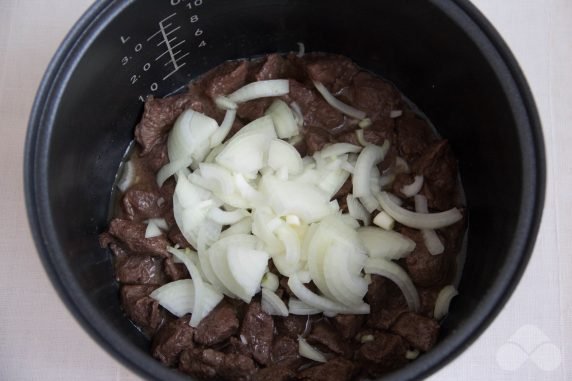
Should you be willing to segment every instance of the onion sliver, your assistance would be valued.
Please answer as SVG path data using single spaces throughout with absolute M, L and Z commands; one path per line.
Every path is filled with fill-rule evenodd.
M 236 110 L 238 107 L 237 103 L 224 96 L 219 96 L 214 99 L 215 104 L 220 108 L 224 110 Z
M 349 265 L 350 257 L 359 257 L 350 247 L 345 247 L 338 244 L 330 246 L 325 255 L 323 271 L 328 287 L 333 294 L 336 300 L 346 306 L 351 307 L 363 304 L 363 299 L 368 290 L 368 283 L 361 275 L 351 274 Z M 362 267 L 368 257 L 363 256 Z
M 376 196 L 383 209 L 392 217 L 397 221 L 406 226 L 419 229 L 436 229 L 445 227 L 453 224 L 462 219 L 462 214 L 456 207 L 443 212 L 426 214 L 413 212 L 403 208 L 393 202 L 386 192 L 381 192 Z
M 279 285 L 279 279 L 277 275 L 271 272 L 266 272 L 263 277 L 261 282 L 261 286 L 264 290 L 264 288 L 271 290 L 273 292 L 274 292 L 278 289 Z
M 270 142 L 268 154 L 268 166 L 277 171 L 283 168 L 287 168 L 288 174 L 293 175 L 297 175 L 301 173 L 303 169 L 303 164 L 302 159 L 298 151 L 291 144 L 279 139 L 275 139 Z
M 444 245 L 438 236 L 435 230 L 431 229 L 423 229 L 422 234 L 425 244 L 430 254 L 434 255 L 438 255 L 443 253 L 445 249 Z M 425 196 L 419 194 L 415 196 L 415 206 L 416 212 L 421 213 L 428 213 L 427 200 Z
M 189 324 L 193 327 L 197 327 L 201 320 L 209 314 L 223 298 L 223 295 L 219 292 L 213 289 L 209 284 L 204 282 L 199 271 L 188 254 L 180 250 L 169 247 L 166 249 L 176 257 L 183 261 L 191 276 L 195 289 L 195 297 L 192 316 Z
M 299 336 L 298 339 L 299 348 L 299 352 L 300 356 L 318 362 L 326 363 L 327 359 L 324 354 L 317 349 L 310 345 L 303 337 Z
M 411 184 L 405 185 L 401 188 L 401 192 L 407 197 L 412 197 L 416 195 L 416 194 L 420 192 L 423 186 L 424 180 L 423 176 L 416 176 L 415 175 L 414 180 Z
M 270 315 L 283 316 L 288 316 L 289 313 L 288 308 L 284 302 L 272 291 L 264 287 L 262 290 L 261 307 L 263 311 Z
M 372 194 L 370 186 L 370 176 L 372 172 L 372 168 L 383 160 L 389 148 L 389 142 L 387 139 L 382 146 L 368 145 L 363 149 L 357 159 L 353 176 L 353 193 L 355 197 L 362 197 L 369 196 Z
M 398 265 L 390 261 L 380 258 L 370 258 L 367 262 L 364 268 L 366 273 L 380 275 L 389 279 L 395 283 L 401 290 L 411 311 L 416 312 L 420 310 L 420 300 L 419 295 L 415 287 L 408 274 Z
M 195 290 L 193 280 L 189 279 L 185 279 L 168 283 L 153 291 L 149 296 L 174 315 L 178 317 L 181 317 L 188 313 L 192 313 L 194 308 Z
M 247 211 L 243 209 L 238 209 L 233 211 L 227 212 L 229 211 L 224 211 L 218 208 L 211 208 L 207 216 L 214 221 L 222 225 L 231 225 L 236 223 L 241 220 L 248 215 Z
M 274 261 L 281 274 L 288 276 L 298 270 L 298 266 L 301 258 L 301 247 L 299 238 L 297 234 L 293 229 L 293 228 L 286 224 L 282 224 L 279 228 L 276 229 L 276 234 L 278 238 L 282 243 L 285 250 L 285 254 L 282 260 Z M 273 259 L 277 259 L 281 256 L 273 256 Z
M 246 217 L 231 226 L 225 230 L 221 232 L 220 239 L 224 238 L 231 235 L 240 234 L 250 234 L 252 230 L 252 217 Z
M 219 127 L 213 133 L 210 138 L 210 148 L 213 148 L 221 144 L 229 133 L 236 118 L 236 110 L 230 109 L 226 111 L 223 121 Z
M 300 42 L 297 43 L 299 50 L 296 56 L 300 58 L 304 56 L 305 52 L 305 47 L 304 43 Z
M 269 208 L 256 208 L 252 214 L 253 221 L 252 226 L 252 233 L 262 241 L 265 243 L 267 250 L 271 253 L 275 253 L 279 252 L 283 250 L 283 246 L 280 241 L 276 236 L 269 226 L 271 220 L 275 217 Z
M 323 148 L 320 152 L 320 156 L 324 158 L 328 158 L 332 157 L 333 158 L 349 153 L 357 153 L 362 151 L 362 147 L 348 143 L 335 143 Z
M 318 91 L 323 97 L 326 102 L 339 111 L 347 115 L 360 120 L 366 118 L 366 113 L 355 108 L 338 100 L 323 84 L 317 81 L 313 81 L 314 85 Z
M 310 306 L 303 302 L 295 298 L 291 297 L 288 302 L 288 306 L 290 314 L 295 315 L 313 315 L 322 313 L 322 311 Z
M 209 183 L 208 189 L 218 195 L 227 195 L 232 194 L 235 190 L 233 175 L 225 168 L 219 165 L 211 163 L 200 163 L 198 173 L 196 171 L 192 174 L 199 174 L 203 179 Z
M 274 80 L 267 80 L 254 82 L 246 85 L 226 97 L 236 103 L 241 103 L 260 98 L 269 97 L 275 97 L 285 95 L 289 93 L 289 81 L 285 79 L 278 79 Z
M 147 225 L 145 232 L 145 236 L 143 236 L 147 239 L 157 237 L 163 234 L 161 230 L 159 228 L 155 223 L 151 221 Z
M 263 251 L 240 247 L 232 246 L 228 248 L 227 258 L 229 270 L 239 287 L 235 292 L 244 302 L 249 303 L 254 295 L 260 290 L 260 284 L 263 276 L 266 271 L 269 258 L 269 254 Z
M 375 197 L 371 195 L 367 195 L 369 196 L 358 197 L 359 200 L 364 207 L 369 213 L 373 213 L 376 210 L 380 209 L 379 203 Z
M 374 224 L 386 230 L 393 230 L 395 224 L 395 220 L 384 211 L 380 211 L 375 217 L 373 221 Z
M 294 117 L 298 126 L 298 127 L 302 127 L 304 124 L 304 117 L 301 110 L 300 106 L 295 102 L 292 102 L 291 104 L 290 102 L 290 106 L 294 115 Z M 295 143 L 291 141 L 289 142 L 294 145 L 295 145 Z M 301 135 L 296 135 L 299 136 Z
M 167 179 L 180 171 L 181 169 L 189 167 L 194 160 L 190 157 L 182 158 L 168 163 L 159 170 L 157 174 L 156 179 L 158 186 L 161 187 Z
M 443 288 L 439 293 L 436 300 L 434 311 L 433 315 L 436 320 L 441 320 L 444 316 L 448 314 L 450 303 L 453 297 L 457 296 L 458 292 L 454 286 L 448 285 Z
M 133 183 L 135 179 L 135 170 L 134 165 L 130 159 L 123 165 L 122 172 L 121 176 L 117 183 L 117 186 L 121 192 L 125 192 Z
M 277 134 L 280 139 L 287 139 L 299 135 L 299 124 L 296 120 L 296 116 L 293 111 L 284 101 L 277 99 L 269 106 L 264 115 L 270 116 L 274 124 Z
M 218 126 L 217 122 L 213 119 L 201 113 L 188 109 L 181 114 L 176 121 L 173 128 L 169 134 L 167 145 L 169 160 L 174 161 L 190 156 L 194 158 L 196 153 L 201 147 L 210 145 L 205 143 L 209 140 L 211 135 L 217 130 Z
M 267 154 L 271 138 L 266 134 L 261 132 L 253 131 L 254 132 L 235 135 L 232 139 L 228 141 L 225 147 L 215 159 L 215 162 L 234 172 L 245 174 L 254 174 L 265 166 L 265 158 Z
M 163 218 L 150 218 L 150 219 L 146 221 L 146 223 L 150 223 L 150 222 L 154 223 L 157 227 L 164 231 L 168 230 L 169 228 L 169 227 L 165 219 Z
M 371 220 L 368 212 L 360 202 L 352 194 L 348 194 L 346 198 L 348 209 L 349 214 L 354 218 L 362 221 L 366 226 L 370 224 Z
M 357 233 L 369 256 L 373 258 L 382 258 L 390 260 L 404 258 L 414 250 L 416 246 L 415 242 L 403 235 L 393 231 L 388 231 L 375 227 L 362 227 L 357 230 Z

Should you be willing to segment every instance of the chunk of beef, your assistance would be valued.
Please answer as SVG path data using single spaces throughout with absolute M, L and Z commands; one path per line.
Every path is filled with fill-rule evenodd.
M 343 56 L 328 54 L 312 53 L 314 54 L 307 54 L 304 58 L 307 73 L 311 80 L 320 82 L 326 86 L 332 93 L 336 93 L 345 87 L 349 86 L 352 80 L 359 70 L 357 66 L 348 58 Z
M 122 199 L 122 206 L 126 217 L 131 220 L 139 222 L 152 218 L 159 218 L 165 213 L 171 205 L 165 201 L 160 191 L 155 187 L 150 187 L 147 185 L 135 185 L 126 191 Z M 158 201 L 163 198 L 163 203 Z
M 192 246 L 186 239 L 182 233 L 179 227 L 175 224 L 173 225 L 172 225 L 168 233 L 168 237 L 171 242 L 175 245 L 179 245 L 182 248 L 192 248 Z
M 223 300 L 200 322 L 196 329 L 195 336 L 195 341 L 206 346 L 211 346 L 220 343 L 224 341 L 237 332 L 239 324 L 235 309 L 231 304 L 224 300 Z
M 329 143 L 331 138 L 327 131 L 320 128 L 309 128 L 306 132 L 304 137 L 307 149 L 307 155 L 312 156 L 316 152 L 320 151 Z
M 164 261 L 164 271 L 166 275 L 170 281 L 174 281 L 184 279 L 189 279 L 190 276 L 186 267 L 183 263 L 175 263 L 172 258 L 166 258 Z
M 158 172 L 161 168 L 169 162 L 167 144 L 166 139 L 163 139 L 155 145 L 153 147 L 147 154 L 138 158 L 141 163 L 141 165 L 149 169 L 150 172 L 154 174 Z
M 405 356 L 407 347 L 401 337 L 393 334 L 376 331 L 372 334 L 373 340 L 363 343 L 357 352 L 356 357 L 364 366 L 372 376 L 375 376 L 398 368 L 406 364 L 407 360 Z
M 273 366 L 271 367 L 263 368 L 258 371 L 253 377 L 253 381 L 292 381 L 296 380 L 296 372 L 289 368 L 281 366 Z
M 353 77 L 352 82 L 348 96 L 351 97 L 351 104 L 358 109 L 365 112 L 370 119 L 374 120 L 389 120 L 391 111 L 402 108 L 401 101 L 401 97 L 399 93 L 391 84 L 370 73 L 362 71 Z
M 435 303 L 438 295 L 440 291 L 440 288 L 419 288 L 418 290 L 420 298 L 420 302 L 421 306 L 419 313 L 424 316 L 432 318 L 434 313 Z
M 152 256 L 132 255 L 127 255 L 116 260 L 115 267 L 116 278 L 118 282 L 126 284 L 136 284 L 159 285 L 165 284 L 167 280 L 163 271 L 163 264 L 161 259 Z
M 276 324 L 277 330 L 280 335 L 284 335 L 293 339 L 297 339 L 299 335 L 300 337 L 305 332 L 307 327 L 311 324 L 309 316 L 289 315 L 285 317 L 276 317 Z
M 308 343 L 315 345 L 321 349 L 341 355 L 346 354 L 348 349 L 348 347 L 346 343 L 336 330 L 329 324 L 324 321 L 321 321 L 314 325 L 310 333 L 307 338 Z
M 366 315 L 343 315 L 341 314 L 336 316 L 332 319 L 337 332 L 339 332 L 343 338 L 348 339 L 353 339 L 359 331 L 365 322 Z
M 255 360 L 259 363 L 265 365 L 269 364 L 271 357 L 274 328 L 273 318 L 262 310 L 259 299 L 253 299 L 248 306 L 240 329 L 240 333 L 244 338 Z
M 386 140 L 389 140 L 394 147 L 396 139 L 395 130 L 395 123 L 393 119 L 383 119 L 381 120 L 375 120 L 370 127 L 364 129 L 364 139 L 369 143 L 375 144 L 380 146 L 384 144 Z
M 290 80 L 290 92 L 282 98 L 289 104 L 294 101 L 299 105 L 304 117 L 304 125 L 308 127 L 316 127 L 328 130 L 334 129 L 344 123 L 344 117 L 342 113 L 331 107 L 315 89 L 306 86 L 294 80 Z
M 272 98 L 261 98 L 241 103 L 238 107 L 237 112 L 237 116 L 243 121 L 248 123 L 262 117 L 267 109 L 271 104 L 273 100 Z
M 166 249 L 169 243 L 164 235 L 151 238 L 145 238 L 146 225 L 142 223 L 116 218 L 110 222 L 109 232 L 123 243 L 131 252 L 138 254 L 148 254 L 165 257 L 170 256 Z
M 423 154 L 432 143 L 438 140 L 429 124 L 424 120 L 419 118 L 412 112 L 405 112 L 402 117 L 396 119 L 396 137 L 400 155 L 407 161 L 412 163 Z
M 353 188 L 353 185 L 351 175 L 333 197 L 334 199 L 347 197 L 348 194 L 352 192 Z
M 343 358 L 335 358 L 323 364 L 308 368 L 300 372 L 298 378 L 303 381 L 347 381 L 351 380 L 356 370 L 356 367 L 353 362 Z
M 299 346 L 297 340 L 286 336 L 276 336 L 274 339 L 272 353 L 272 364 L 278 364 L 292 368 L 296 368 L 300 363 Z
M 204 75 L 200 80 L 200 84 L 203 88 L 205 92 L 209 97 L 214 98 L 221 95 L 228 95 L 242 87 L 245 83 L 249 65 L 248 61 L 244 60 L 240 61 L 228 61 L 218 66 Z
M 378 329 L 388 329 L 395 320 L 403 313 L 409 310 L 404 297 L 401 291 L 393 282 L 386 278 L 376 275 L 372 275 L 372 281 L 368 288 L 367 299 L 371 307 L 371 311 L 367 322 L 368 326 Z
M 184 372 L 193 376 L 204 379 L 211 379 L 219 376 L 226 380 L 235 381 L 244 381 L 249 380 L 256 370 L 256 367 L 251 358 L 238 354 L 226 354 L 210 349 L 199 349 L 198 348 L 183 351 L 180 358 L 179 369 Z
M 257 81 L 284 78 L 286 78 L 290 67 L 290 63 L 279 54 L 271 54 L 266 57 L 264 62 L 255 76 Z
M 122 305 L 129 319 L 148 333 L 152 334 L 156 332 L 163 323 L 165 318 L 165 312 L 162 310 L 157 302 L 148 296 L 151 292 L 157 288 L 156 286 L 140 285 L 122 285 L 120 292 Z
M 444 286 L 451 280 L 453 268 L 452 263 L 453 257 L 445 253 L 438 255 L 431 255 L 425 245 L 421 230 L 400 227 L 399 232 L 409 238 L 413 240 L 416 244 L 415 248 L 411 254 L 401 261 L 412 280 L 416 285 L 421 287 Z
M 414 347 L 425 352 L 433 348 L 437 341 L 440 327 L 436 320 L 422 316 L 412 312 L 408 312 L 401 315 L 391 328 L 392 331 L 404 338 Z
M 153 338 L 151 350 L 154 357 L 168 366 L 173 366 L 177 364 L 181 351 L 194 348 L 193 339 L 193 334 L 194 330 L 189 324 L 189 317 L 183 317 L 176 320 L 171 321 L 161 327 L 161 328 Z
M 413 171 L 424 176 L 423 194 L 427 197 L 429 207 L 440 211 L 448 209 L 460 203 L 457 196 L 458 192 L 457 177 L 457 162 L 446 140 L 441 140 L 429 146 L 412 166 Z

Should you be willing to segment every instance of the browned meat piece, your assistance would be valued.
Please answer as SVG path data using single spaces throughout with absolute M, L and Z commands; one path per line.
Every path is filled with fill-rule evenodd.
M 336 93 L 350 84 L 352 80 L 359 70 L 357 66 L 348 58 L 343 56 L 328 54 L 307 54 L 304 58 L 306 65 L 306 71 L 311 80 L 320 82 L 326 86 L 332 93 Z
M 353 189 L 353 185 L 351 175 L 333 197 L 335 199 L 341 198 L 345 198 L 349 193 L 351 193 Z
M 432 143 L 438 140 L 429 124 L 425 120 L 421 119 L 411 112 L 404 112 L 403 116 L 397 119 L 396 120 L 396 126 L 395 130 L 400 154 L 407 162 L 412 163 L 423 154 Z
M 400 227 L 399 232 L 416 242 L 416 246 L 412 253 L 404 259 L 400 261 L 404 266 L 416 286 L 423 287 L 444 286 L 451 280 L 454 270 L 454 256 L 445 253 L 438 255 L 431 255 L 425 245 L 421 230 Z
M 207 95 L 212 98 L 221 95 L 228 95 L 237 90 L 245 84 L 247 73 L 248 75 L 248 61 L 243 60 L 241 61 L 228 61 L 218 66 L 204 75 L 200 80 L 200 83 Z
M 330 141 L 330 136 L 327 131 L 320 128 L 310 128 L 305 134 L 305 141 L 307 149 L 307 155 L 312 156 L 316 152 L 322 150 Z
M 457 162 L 446 140 L 442 140 L 431 145 L 412 166 L 413 171 L 424 176 L 423 194 L 427 197 L 429 207 L 440 211 L 448 209 L 459 204 L 460 200 L 456 196 L 458 190 L 457 181 Z
M 177 364 L 180 355 L 183 350 L 194 348 L 193 339 L 193 334 L 194 330 L 189 324 L 189 317 L 183 317 L 176 320 L 174 320 L 162 326 L 161 328 L 153 338 L 151 350 L 154 357 L 168 366 L 173 366 Z
M 271 54 L 266 57 L 264 62 L 255 76 L 257 81 L 275 79 L 286 78 L 287 73 L 290 65 L 281 55 L 277 54 Z
M 128 189 L 125 193 L 122 200 L 122 205 L 125 216 L 131 220 L 140 222 L 152 218 L 159 218 L 163 216 L 171 205 L 171 204 L 165 201 L 165 199 L 157 187 L 151 188 L 145 184 L 146 185 L 135 185 Z M 158 200 L 163 199 L 163 203 L 159 206 L 160 202 Z
M 296 339 L 305 332 L 306 328 L 310 323 L 310 317 L 306 316 L 290 315 L 286 317 L 276 317 L 276 324 L 279 335 L 284 335 L 294 339 Z
M 437 297 L 440 291 L 440 288 L 418 288 L 420 299 L 421 307 L 419 313 L 420 314 L 427 317 L 433 317 L 434 310 Z
M 157 172 L 165 165 L 169 162 L 167 146 L 165 138 L 164 140 L 155 145 L 146 155 L 138 158 L 142 165 L 146 167 L 154 174 Z
M 368 326 L 378 329 L 388 329 L 395 320 L 403 313 L 409 310 L 404 297 L 401 291 L 393 282 L 386 278 L 377 275 L 373 275 L 366 297 L 371 306 L 371 311 L 367 322 Z
M 343 358 L 336 358 L 331 360 L 326 363 L 305 369 L 299 373 L 299 380 L 306 381 L 350 381 L 356 370 L 356 367 L 353 362 Z
M 349 91 L 347 95 L 351 100 L 351 104 L 356 108 L 366 113 L 368 117 L 374 120 L 383 120 L 387 122 L 390 118 L 390 114 L 392 110 L 402 109 L 401 101 L 401 97 L 399 93 L 392 85 L 378 77 L 370 73 L 362 71 L 353 77 L 352 83 Z
M 425 352 L 433 348 L 437 341 L 440 326 L 436 320 L 410 312 L 408 312 L 401 315 L 391 328 L 392 331 L 404 338 L 414 347 Z
M 290 93 L 282 98 L 289 104 L 294 101 L 300 106 L 304 119 L 304 125 L 308 127 L 318 127 L 326 130 L 330 130 L 342 125 L 344 122 L 344 117 L 342 113 L 331 107 L 315 89 L 306 86 L 294 80 L 290 80 Z
M 240 333 L 244 338 L 255 360 L 259 363 L 265 365 L 270 364 L 271 356 L 274 326 L 273 318 L 262 310 L 259 299 L 253 299 L 248 306 L 241 325 Z
M 383 145 L 385 142 L 385 140 L 389 140 L 393 146 L 395 143 L 395 123 L 393 119 L 383 119 L 381 120 L 375 120 L 370 127 L 364 129 L 364 139 L 369 143 L 379 145 Z
M 185 238 L 178 226 L 175 223 L 170 229 L 168 233 L 168 237 L 171 242 L 175 245 L 179 245 L 182 248 L 192 248 L 192 247 Z
M 172 258 L 166 258 L 164 261 L 164 271 L 167 276 L 170 280 L 170 281 L 174 281 L 184 279 L 189 279 L 190 276 L 186 267 L 183 263 L 175 263 Z
M 298 341 L 294 339 L 287 336 L 276 336 L 274 339 L 272 353 L 272 363 L 290 367 L 291 368 L 297 368 L 300 364 L 300 359 Z
M 336 141 L 339 142 L 344 142 L 352 144 L 359 146 L 361 146 L 361 144 L 358 139 L 356 135 L 356 131 L 355 130 L 353 131 L 347 132 L 343 134 L 336 136 Z
M 341 336 L 346 339 L 353 339 L 359 331 L 365 322 L 366 315 L 337 315 L 332 319 L 335 327 Z
M 163 264 L 160 258 L 150 256 L 132 255 L 128 255 L 117 259 L 115 264 L 116 278 L 118 282 L 126 284 L 136 284 L 159 285 L 165 284 L 167 280 L 164 272 L 163 271 Z
M 162 310 L 157 302 L 148 296 L 153 291 L 157 288 L 156 286 L 138 285 L 125 285 L 121 287 L 121 299 L 122 305 L 128 317 L 137 325 L 142 328 L 147 332 L 151 334 L 155 333 L 163 323 L 165 318 L 165 312 Z
M 166 249 L 169 243 L 164 235 L 151 238 L 145 238 L 146 224 L 120 219 L 113 219 L 110 224 L 109 231 L 110 233 L 125 244 L 129 250 L 136 254 L 148 254 L 166 257 L 170 256 Z
M 393 334 L 376 331 L 368 335 L 373 336 L 373 340 L 363 343 L 357 352 L 356 357 L 364 366 L 372 376 L 375 376 L 398 368 L 406 364 L 407 360 L 405 356 L 407 347 L 401 337 Z
M 248 123 L 263 116 L 265 112 L 271 104 L 273 102 L 273 98 L 263 98 L 259 99 L 253 100 L 240 104 L 237 110 L 237 115 L 243 121 Z
M 236 333 L 239 327 L 239 322 L 234 308 L 231 304 L 224 300 L 219 303 L 215 309 L 208 314 L 199 324 L 196 329 L 195 336 L 195 341 L 206 346 L 211 346 L 222 342 L 229 338 L 232 335 Z
M 271 366 L 273 367 L 264 368 L 260 369 L 253 377 L 253 381 L 292 381 L 296 380 L 296 372 L 293 370 L 286 367 L 280 366 Z
M 211 379 L 218 376 L 224 379 L 234 381 L 249 380 L 256 370 L 256 367 L 252 359 L 242 355 L 236 354 L 226 354 L 210 349 L 199 349 L 198 348 L 183 351 L 180 358 L 179 369 L 184 372 L 193 376 L 204 379 Z
M 316 346 L 322 350 L 326 350 L 340 355 L 347 354 L 348 346 L 345 341 L 332 326 L 324 321 L 321 321 L 314 325 L 310 333 L 307 338 L 308 343 Z

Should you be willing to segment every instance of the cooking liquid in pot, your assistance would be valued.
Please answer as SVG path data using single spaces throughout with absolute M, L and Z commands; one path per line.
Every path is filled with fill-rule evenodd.
M 102 235 L 102 244 L 111 248 L 115 255 L 116 274 L 126 315 L 153 341 L 153 356 L 169 366 L 177 366 L 184 372 L 203 378 L 215 375 L 225 378 L 256 375 L 261 379 L 269 375 L 283 374 L 285 379 L 296 374 L 311 378 L 313 374 L 327 374 L 332 381 L 379 375 L 400 367 L 434 346 L 438 338 L 439 322 L 433 318 L 436 299 L 443 287 L 458 283 L 464 259 L 465 202 L 455 159 L 446 141 L 441 138 L 425 116 L 389 83 L 358 67 L 345 57 L 326 54 L 308 54 L 301 58 L 291 54 L 283 57 L 275 54 L 251 61 L 229 61 L 210 71 L 191 83 L 188 91 L 160 100 L 148 100 L 145 114 L 136 131 L 136 140 L 130 147 L 120 168 L 112 197 L 110 230 Z M 463 220 L 436 231 L 445 248 L 441 254 L 429 254 L 422 232 L 396 223 L 394 230 L 414 241 L 416 245 L 412 253 L 396 262 L 406 271 L 419 293 L 421 308 L 417 313 L 410 312 L 400 289 L 388 279 L 373 274 L 365 300 L 372 306 L 370 315 L 304 316 L 272 317 L 261 310 L 259 297 L 249 304 L 226 297 L 195 329 L 189 326 L 187 317 L 175 318 L 148 295 L 162 284 L 189 277 L 184 265 L 175 262 L 166 249 L 167 244 L 190 247 L 173 218 L 172 203 L 175 182 L 172 177 L 160 189 L 155 180 L 157 171 L 168 162 L 166 139 L 176 117 L 186 109 L 191 108 L 222 122 L 224 111 L 217 108 L 212 99 L 219 95 L 227 95 L 247 83 L 276 78 L 290 78 L 290 93 L 282 97 L 288 104 L 297 103 L 304 118 L 300 141 L 294 145 L 302 157 L 312 155 L 331 143 L 345 142 L 357 145 L 364 143 L 381 145 L 388 139 L 392 145 L 378 168 L 388 181 L 384 188 L 401 199 L 404 207 L 415 211 L 414 199 L 403 194 L 403 187 L 412 183 L 416 176 L 423 176 L 424 184 L 419 193 L 426 197 L 431 213 L 458 207 L 463 211 Z M 341 101 L 365 112 L 372 124 L 362 129 L 357 121 L 344 115 L 327 104 L 313 86 L 312 80 L 321 82 Z M 250 122 L 262 116 L 272 102 L 272 98 L 263 98 L 240 104 L 231 134 Z M 323 353 L 328 361 L 322 364 L 300 357 L 297 339 L 301 335 L 311 345 Z M 163 218 L 167 225 L 162 236 L 145 240 L 146 221 L 152 218 Z M 334 195 L 343 213 L 347 213 L 346 197 L 352 190 L 350 180 Z M 276 293 L 286 302 L 291 293 L 286 277 L 280 276 L 280 284 Z

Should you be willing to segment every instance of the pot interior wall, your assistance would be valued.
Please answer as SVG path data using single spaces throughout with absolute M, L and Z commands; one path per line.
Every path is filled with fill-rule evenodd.
M 445 326 L 445 334 L 458 328 L 472 314 L 497 277 L 515 233 L 522 193 L 522 151 L 508 98 L 493 69 L 487 62 L 479 46 L 431 1 L 290 1 L 282 0 L 216 1 L 172 1 L 140 0 L 126 6 L 95 39 L 84 38 L 87 45 L 70 65 L 76 65 L 68 78 L 62 79 L 65 90 L 54 102 L 58 108 L 53 127 L 47 134 L 45 143 L 50 147 L 47 159 L 47 186 L 53 223 L 63 256 L 60 264 L 79 287 L 89 303 L 115 331 L 126 333 L 142 350 L 147 351 L 148 341 L 122 316 L 109 254 L 99 247 L 97 235 L 106 228 L 110 194 L 115 172 L 130 141 L 142 108 L 139 96 L 149 94 L 152 83 L 157 83 L 155 95 L 162 96 L 178 89 L 192 78 L 225 60 L 259 55 L 272 52 L 297 50 L 296 42 L 304 42 L 307 50 L 339 53 L 351 57 L 360 65 L 390 80 L 422 110 L 450 142 L 458 158 L 470 213 L 467 261 L 458 299 Z M 154 40 L 147 41 L 158 29 L 158 21 L 174 13 L 171 21 L 181 26 L 179 41 L 185 39 L 183 46 L 190 54 L 184 59 L 187 65 L 165 80 L 161 79 L 170 71 L 155 59 L 161 51 Z M 141 70 L 146 62 L 152 63 L 148 71 Z M 206 46 L 198 47 L 204 39 Z

